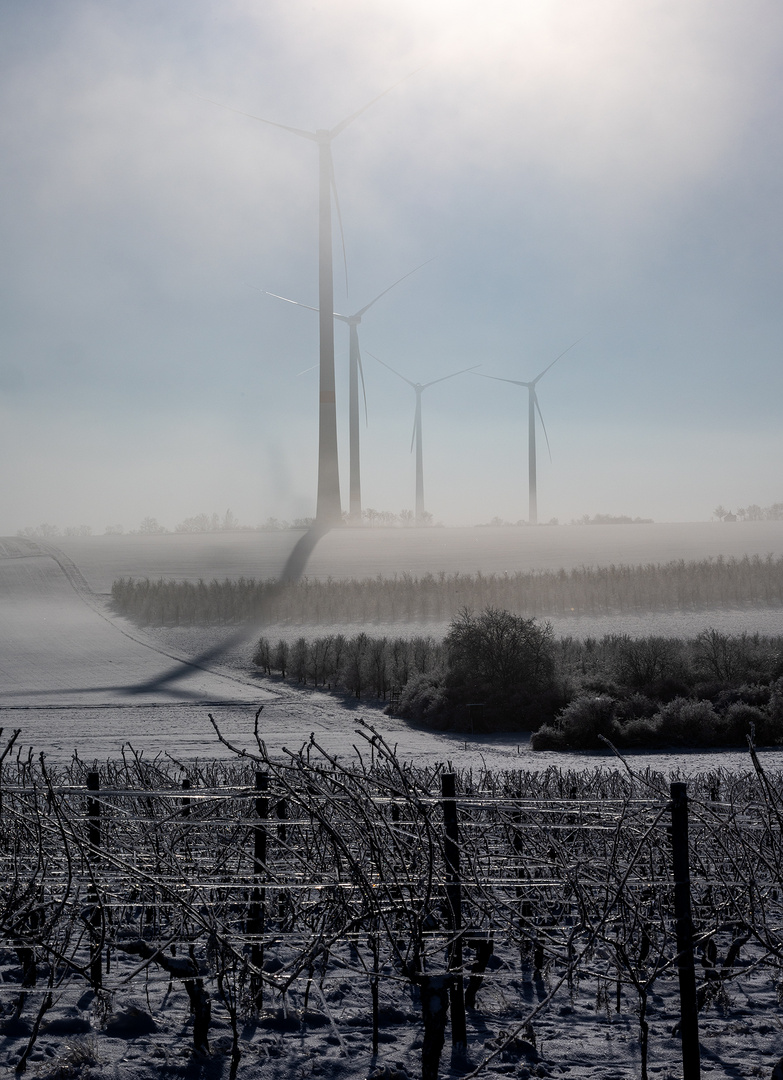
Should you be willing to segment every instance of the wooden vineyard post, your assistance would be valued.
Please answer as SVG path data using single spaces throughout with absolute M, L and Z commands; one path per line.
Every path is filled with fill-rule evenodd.
M 453 975 L 449 991 L 451 1011 L 452 1045 L 452 1060 L 458 1062 L 465 1057 L 467 1039 L 463 971 L 463 951 L 459 836 L 456 797 L 456 777 L 454 773 L 442 773 L 441 778 L 441 788 L 445 835 L 444 849 L 446 877 L 447 917 L 451 939 L 448 956 L 448 969 Z
M 255 802 L 255 810 L 258 821 L 253 827 L 254 847 L 254 887 L 252 891 L 248 923 L 248 932 L 252 936 L 251 961 L 253 968 L 260 972 L 264 961 L 264 949 L 263 936 L 265 928 L 265 911 L 266 891 L 263 883 L 266 877 L 267 847 L 267 834 L 266 821 L 269 813 L 268 784 L 268 774 L 258 770 L 255 775 L 255 788 L 257 795 Z M 256 1008 L 261 1009 L 263 1002 L 263 981 L 260 975 L 254 973 L 251 977 L 251 993 Z
M 285 798 L 280 798 L 277 803 L 276 808 L 276 814 L 277 818 L 280 823 L 277 827 L 277 837 L 281 842 L 285 843 L 287 835 L 287 831 L 285 823 L 288 819 L 288 800 Z
M 527 967 L 528 955 L 532 944 L 528 926 L 528 922 L 532 914 L 530 902 L 523 899 L 524 891 L 522 883 L 525 877 L 524 862 L 524 843 L 522 835 L 522 810 L 518 808 L 512 812 L 511 818 L 512 824 L 511 842 L 515 858 L 515 870 L 517 882 L 516 889 L 516 895 L 520 902 L 520 962 L 523 970 Z M 521 802 L 521 792 L 517 792 L 517 797 Z
M 378 917 L 374 916 L 372 922 L 368 940 L 372 957 L 372 965 L 370 982 L 372 1015 L 372 1053 L 373 1057 L 377 1056 L 379 1045 L 379 985 L 380 981 L 379 972 L 379 948 Z
M 182 817 L 190 817 L 190 809 L 191 799 L 186 795 L 182 800 Z M 190 791 L 191 786 L 190 778 L 186 777 L 182 781 L 181 787 L 184 792 Z
M 102 953 L 100 945 L 101 915 L 98 903 L 97 885 L 94 879 L 101 842 L 100 811 L 100 800 L 95 797 L 89 797 L 87 801 L 88 835 L 90 864 L 93 875 L 93 882 L 88 897 L 92 910 L 90 917 L 90 981 L 94 991 L 102 987 Z M 92 771 L 87 774 L 87 790 L 94 793 L 99 792 L 100 780 L 98 772 Z
M 683 1080 L 700 1080 L 700 1057 L 695 970 L 693 948 L 693 928 L 691 908 L 688 839 L 688 801 L 685 782 L 673 782 L 670 787 L 672 824 L 671 830 L 677 960 L 681 1005 L 680 1033 L 682 1042 Z

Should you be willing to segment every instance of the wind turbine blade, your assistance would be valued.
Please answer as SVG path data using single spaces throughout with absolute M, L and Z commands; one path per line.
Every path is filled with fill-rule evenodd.
M 470 371 L 474 371 L 479 365 L 475 365 L 471 367 L 466 368 L 435 380 L 433 380 L 422 386 L 422 390 L 430 386 L 440 382 L 445 381 L 458 375 Z
M 374 104 L 408 79 L 412 77 L 422 69 L 418 68 L 402 78 L 345 119 L 332 128 L 329 133 L 330 139 L 334 138 L 339 134 L 351 123 Z
M 534 386 L 554 365 L 558 360 L 583 339 L 579 338 L 558 356 L 538 375 L 532 381 L 530 385 Z
M 417 422 L 415 416 L 410 449 L 410 452 L 413 452 L 417 430 Z
M 533 384 L 531 384 L 517 380 L 506 379 L 508 378 L 497 377 L 478 372 L 477 374 L 481 377 L 487 378 L 496 381 L 501 381 L 528 388 Z
M 268 290 L 261 289 L 248 283 L 244 283 L 250 288 L 270 296 L 277 298 L 294 305 L 302 307 L 315 312 L 319 312 L 319 308 L 299 302 L 283 296 L 279 294 L 275 294 Z M 334 318 L 338 319 L 350 324 L 351 317 L 334 312 Z
M 404 275 L 380 293 L 365 306 L 355 313 L 354 318 L 359 318 L 384 295 L 390 291 L 408 277 L 424 266 L 433 261 L 435 257 L 433 257 L 418 266 Z
M 368 409 L 367 404 L 366 389 L 360 350 L 357 336 L 357 366 L 361 382 L 365 412 L 365 418 L 366 426 L 368 426 Z
M 240 115 L 250 118 L 295 134 L 313 141 L 317 141 L 317 134 L 312 132 L 279 123 L 254 115 L 219 102 L 185 90 L 184 92 L 197 99 L 234 113 Z
M 333 159 L 330 151 L 329 156 L 330 178 L 333 193 L 339 226 L 343 258 L 345 279 L 346 293 L 348 293 L 348 282 L 347 259 L 343 224 L 336 183 Z
M 416 384 L 404 376 L 374 354 L 367 353 L 373 358 L 391 371 L 411 386 L 415 388 Z
M 319 365 L 315 364 L 317 365 L 313 365 L 307 369 L 305 369 L 297 374 L 297 378 L 298 377 L 304 374 L 317 369 Z
M 275 294 L 267 290 L 257 290 L 273 297 L 280 299 L 293 305 L 297 306 L 316 312 L 320 309 L 313 307 L 280 295 L 279 294 Z M 255 288 L 253 285 L 248 287 Z
M 533 388 L 531 392 L 533 395 L 534 404 L 539 416 L 544 434 L 549 454 L 550 462 L 552 461 L 551 449 L 543 417 L 535 390 Z

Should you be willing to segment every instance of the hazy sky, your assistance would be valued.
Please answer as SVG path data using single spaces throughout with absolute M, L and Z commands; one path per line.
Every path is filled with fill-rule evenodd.
M 229 508 L 245 524 L 315 512 L 318 372 L 299 373 L 318 361 L 317 316 L 262 295 L 265 289 L 317 305 L 317 151 L 314 144 L 203 100 L 301 128 L 331 127 L 399 79 L 416 72 L 348 127 L 334 142 L 335 169 L 345 234 L 349 291 L 335 245 L 336 309 L 352 312 L 419 263 L 434 260 L 379 302 L 361 326 L 370 424 L 363 432 L 364 505 L 396 511 L 413 506 L 412 391 L 368 356 L 369 351 L 422 383 L 479 362 L 485 374 L 529 380 L 576 339 L 582 339 L 538 385 L 553 458 L 539 436 L 539 518 L 611 513 L 675 520 L 705 519 L 719 502 L 730 507 L 783 500 L 783 272 L 783 7 L 774 0 L 336 0 L 4 0 L 0 8 L 0 457 L 0 534 L 41 523 L 136 526 L 149 513 L 171 528 L 186 516 Z M 464 374 L 424 393 L 425 503 L 438 521 L 460 524 L 527 517 L 526 390 Z M 336 326 L 343 503 L 347 505 L 347 328 Z

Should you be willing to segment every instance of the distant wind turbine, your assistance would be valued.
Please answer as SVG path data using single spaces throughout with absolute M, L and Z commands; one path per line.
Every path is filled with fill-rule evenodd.
M 416 449 L 415 523 L 419 526 L 423 525 L 425 515 L 424 502 L 422 435 L 421 396 L 428 387 L 466 372 L 475 370 L 479 365 L 459 370 L 448 375 L 424 384 L 412 381 L 375 355 L 370 353 L 373 358 L 386 367 L 413 388 L 416 396 L 414 424 L 411 445 L 411 450 Z
M 323 526 L 341 523 L 341 509 L 337 435 L 334 357 L 332 229 L 331 208 L 331 193 L 334 188 L 336 194 L 331 146 L 333 140 L 366 110 L 405 80 L 399 81 L 343 120 L 331 129 L 318 129 L 314 132 L 296 128 L 250 114 L 207 98 L 200 99 L 233 112 L 281 129 L 317 143 L 319 150 L 319 310 L 320 371 L 319 382 L 319 446 L 316 520 Z M 339 218 L 339 203 L 336 204 Z
M 528 444 L 529 500 L 529 524 L 538 524 L 537 503 L 537 470 L 536 447 L 536 411 L 538 412 L 548 449 L 551 455 L 548 438 L 536 391 L 536 385 L 561 357 L 578 343 L 578 341 L 572 344 L 558 356 L 530 382 L 501 378 L 480 373 L 482 377 L 489 378 L 528 388 Z
M 404 275 L 380 293 L 371 301 L 352 315 L 346 315 L 334 312 L 334 318 L 349 325 L 349 520 L 357 524 L 361 523 L 362 513 L 360 462 L 359 381 L 361 383 L 366 415 L 367 408 L 366 395 L 359 342 L 358 328 L 364 314 L 383 296 L 426 264 L 425 262 Z M 319 309 L 271 292 L 263 290 L 268 295 L 318 313 Z

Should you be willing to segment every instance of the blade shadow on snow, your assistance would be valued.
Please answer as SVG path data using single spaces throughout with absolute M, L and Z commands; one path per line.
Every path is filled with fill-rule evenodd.
M 118 689 L 133 695 L 159 691 L 172 683 L 182 680 L 209 663 L 226 654 L 230 649 L 244 641 L 263 626 L 268 601 L 274 600 L 288 586 L 297 582 L 303 574 L 312 553 L 319 540 L 330 530 L 328 526 L 315 524 L 298 540 L 288 557 L 276 586 L 268 592 L 264 602 L 249 620 L 217 645 L 204 650 L 186 662 L 180 662 L 154 678 L 143 683 Z
M 216 694 L 214 701 L 202 691 L 191 691 L 181 688 L 175 690 L 173 685 L 193 676 L 202 674 L 219 675 L 230 679 L 231 675 L 212 671 L 207 665 L 219 659 L 235 646 L 248 639 L 263 626 L 269 601 L 274 600 L 288 586 L 297 582 L 303 574 L 316 544 L 330 530 L 328 526 L 315 524 L 299 538 L 288 557 L 275 586 L 269 590 L 266 597 L 251 617 L 218 644 L 205 649 L 189 659 L 177 660 L 174 665 L 152 678 L 136 684 L 120 684 L 33 690 L 24 691 L 25 697 L 53 696 L 71 697 L 78 694 L 119 693 L 131 697 L 156 693 L 172 698 L 188 698 L 192 702 L 220 703 Z M 0 710 L 14 709 L 19 706 L 2 704 L 3 699 L 19 697 L 19 691 L 5 692 L 0 689 Z M 86 582 L 75 584 L 72 574 L 65 573 L 71 584 L 84 599 L 89 590 Z M 56 559 L 62 570 L 66 571 L 69 560 L 65 560 L 59 552 Z M 97 707 L 85 702 L 83 708 Z M 44 553 L 53 557 L 53 548 Z

